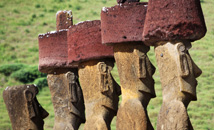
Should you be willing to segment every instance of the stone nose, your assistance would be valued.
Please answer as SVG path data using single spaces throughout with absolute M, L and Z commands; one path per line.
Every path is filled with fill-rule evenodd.
M 193 72 L 196 79 L 198 77 L 202 74 L 202 70 L 196 65 L 194 61 L 192 61 L 193 68 Z

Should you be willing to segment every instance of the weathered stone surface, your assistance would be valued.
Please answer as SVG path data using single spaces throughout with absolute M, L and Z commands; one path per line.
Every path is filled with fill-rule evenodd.
M 142 44 L 130 43 L 126 43 L 128 44 L 115 44 L 114 47 L 114 55 L 116 62 L 119 74 L 121 86 L 122 94 L 122 100 L 117 116 L 117 130 L 153 130 L 153 128 L 150 121 L 148 117 L 147 111 L 146 109 L 150 99 L 155 97 L 154 85 L 154 81 L 152 77 L 155 71 L 155 67 L 151 64 L 147 55 L 148 50 L 149 52 L 149 47 Z
M 125 3 L 138 2 L 141 0 L 117 0 L 117 2 L 118 4 Z
M 193 130 L 193 128 L 190 121 L 189 117 L 187 113 L 187 110 L 183 103 L 183 102 L 177 100 L 173 100 L 170 102 L 164 102 L 162 105 L 159 115 L 158 119 L 157 130 Z
M 75 65 L 83 61 L 94 59 L 106 58 L 111 57 L 113 58 L 113 48 L 101 44 L 101 36 L 100 21 L 98 20 L 94 20 L 96 21 L 86 21 L 75 25 L 70 28 L 69 27 L 68 36 L 68 56 L 69 64 Z
M 137 99 L 131 99 L 127 101 L 126 101 L 124 105 L 119 108 L 117 116 L 117 129 L 120 130 L 153 130 L 153 128 L 147 114 L 146 108 L 144 108 L 141 101 Z
M 67 49 L 68 51 L 67 44 L 67 30 L 62 30 L 60 31 L 48 32 L 48 33 L 40 35 L 39 36 L 38 41 L 39 39 L 39 71 L 43 72 L 44 73 L 52 73 L 53 70 L 59 68 L 65 68 L 76 67 L 74 66 L 68 66 L 67 63 L 68 54 Z
M 146 17 L 143 34 L 143 41 L 148 45 L 154 45 L 157 41 L 161 41 L 178 40 L 176 39 L 183 40 L 188 40 L 193 41 L 197 40 L 201 38 L 205 35 L 206 31 L 206 27 L 200 3 L 200 0 L 185 0 L 187 1 L 181 0 L 149 0 L 149 3 L 147 12 Z
M 36 97 L 36 96 L 38 93 L 38 88 L 33 85 L 24 85 L 22 86 L 8 87 L 4 90 L 3 94 L 3 98 L 7 108 L 8 112 L 12 125 L 13 130 L 43 130 L 44 121 L 42 120 L 45 118 L 49 115 L 42 107 L 39 103 Z
M 58 11 L 56 15 L 56 30 L 58 31 L 63 29 L 67 29 L 72 25 L 73 25 L 72 11 L 70 10 L 65 10 L 63 11 Z
M 85 115 L 84 110 L 85 110 L 83 97 L 82 92 L 78 79 L 78 72 L 77 68 L 66 73 L 56 74 L 49 74 L 47 78 L 48 79 L 48 83 L 50 90 L 53 104 L 54 108 L 55 116 L 54 130 L 76 130 L 79 128 L 80 124 L 85 122 Z
M 192 128 L 187 112 L 187 107 L 191 100 L 197 100 L 196 93 L 196 89 L 197 83 L 196 78 L 200 76 L 202 72 L 198 67 L 192 60 L 188 51 L 191 47 L 191 43 L 187 41 L 174 41 L 172 42 L 160 42 L 159 45 L 155 47 L 156 58 L 160 74 L 161 82 L 162 87 L 163 103 L 159 116 L 158 120 L 157 129 L 160 130 L 165 129 L 163 130 L 180 129 L 186 129 L 191 130 Z
M 109 8 L 103 7 L 101 14 L 101 25 L 102 43 L 105 44 L 125 43 L 129 42 L 130 43 L 132 43 L 138 42 L 142 43 L 142 36 L 144 25 L 145 15 L 146 17 L 147 3 L 145 2 L 140 3 L 138 2 L 131 2 L 133 3 L 129 3 L 117 5 Z
M 118 102 L 119 100 L 118 95 L 120 95 L 120 90 L 119 86 L 115 81 L 110 73 L 114 65 L 114 61 L 111 59 L 101 59 L 99 60 L 94 60 L 86 61 L 81 63 L 80 62 L 78 74 L 79 72 L 79 78 L 83 92 L 86 110 L 86 122 L 84 126 L 84 130 L 110 130 L 110 124 L 112 120 L 112 118 L 116 115 L 118 107 Z

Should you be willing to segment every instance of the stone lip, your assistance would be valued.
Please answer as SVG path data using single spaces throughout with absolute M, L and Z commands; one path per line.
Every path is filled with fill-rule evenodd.
M 147 8 L 147 2 L 133 2 L 131 3 L 126 3 L 117 5 L 109 8 L 103 7 L 102 11 L 101 12 L 101 29 L 102 39 L 102 43 L 105 44 L 109 45 L 117 43 L 125 43 L 129 42 L 133 43 L 138 42 L 144 43 L 142 41 L 142 35 L 144 26 L 144 22 L 146 14 Z
M 39 71 L 43 72 L 44 73 L 49 73 L 53 70 L 59 68 L 71 68 L 76 66 L 69 66 L 67 63 L 68 54 L 67 51 L 67 29 L 63 29 L 65 30 L 55 31 L 49 32 L 45 34 L 41 34 L 38 36 L 39 44 Z
M 206 26 L 204 21 L 204 17 L 202 11 L 200 3 L 200 0 L 185 0 L 187 1 L 180 0 L 173 0 L 173 2 L 170 0 L 150 0 L 149 3 L 147 12 L 146 17 L 143 34 L 143 40 L 147 45 L 151 46 L 155 44 L 155 43 L 159 41 L 180 40 L 187 40 L 194 41 L 199 39 L 203 37 L 206 33 Z
M 67 32 L 68 44 L 68 60 L 69 64 L 74 65 L 76 65 L 80 63 L 81 62 L 94 59 L 109 58 L 113 58 L 113 47 L 107 46 L 101 44 L 101 27 L 100 29 L 101 24 L 100 20 L 96 20 L 92 21 L 87 21 L 81 22 L 77 24 L 70 27 L 68 33 Z

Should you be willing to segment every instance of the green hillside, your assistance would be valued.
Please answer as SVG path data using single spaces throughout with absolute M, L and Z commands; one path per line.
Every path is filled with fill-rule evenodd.
M 100 12 L 103 6 L 109 7 L 116 4 L 116 0 L 42 0 L 0 0 L 0 75 L 0 130 L 11 130 L 11 124 L 3 101 L 2 94 L 3 90 L 8 86 L 12 86 L 27 83 L 38 83 L 33 79 L 20 79 L 23 73 L 26 73 L 32 77 L 39 79 L 43 78 L 47 75 L 43 75 L 34 71 L 38 64 L 38 34 L 55 30 L 55 21 L 56 17 L 55 15 L 58 10 L 72 10 L 73 14 L 74 24 L 81 21 L 100 19 Z M 208 30 L 206 36 L 202 39 L 193 43 L 193 47 L 190 51 L 191 56 L 197 65 L 202 69 L 203 73 L 198 79 L 197 93 L 198 101 L 191 102 L 188 108 L 188 112 L 192 123 L 195 130 L 214 130 L 214 44 L 213 46 L 214 38 L 214 0 L 201 0 L 206 23 Z M 157 97 L 151 100 L 148 109 L 149 116 L 154 127 L 156 127 L 157 117 L 162 101 L 162 96 L 158 68 L 154 76 L 156 82 L 155 87 Z M 49 87 L 45 87 L 40 90 L 38 97 L 39 101 L 46 110 L 50 113 L 49 117 L 45 119 L 45 130 L 50 130 L 53 128 L 54 118 L 54 113 L 49 90 Z M 155 66 L 157 66 L 154 55 L 154 49 L 151 47 L 149 54 L 150 59 Z M 119 80 L 116 67 L 113 72 L 113 75 L 119 83 Z M 112 125 L 112 130 L 116 129 L 115 124 L 116 120 L 114 118 Z M 12 66 L 17 66 L 12 68 L 7 64 L 12 64 Z M 2 66 L 6 66 L 6 70 Z M 29 71 L 32 73 L 27 73 Z

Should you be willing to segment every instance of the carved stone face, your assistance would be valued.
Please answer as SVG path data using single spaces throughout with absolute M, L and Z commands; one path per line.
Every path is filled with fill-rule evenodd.
M 47 117 L 48 115 L 47 111 L 44 110 L 39 103 L 36 97 L 36 96 L 38 93 L 38 89 L 36 86 L 32 85 L 25 85 L 21 86 L 9 87 L 5 89 L 3 95 L 6 106 L 8 110 L 8 114 L 9 114 L 13 129 L 27 129 L 42 130 L 43 128 L 44 123 L 43 119 Z
M 117 110 L 118 102 L 117 86 L 112 76 L 111 75 L 111 71 L 114 65 L 114 61 L 105 59 L 102 60 L 93 60 L 84 62 L 79 65 L 79 78 L 83 92 L 86 107 L 88 103 L 89 104 L 97 103 L 96 107 L 97 106 L 104 106 L 111 109 L 116 111 Z M 90 115 L 86 108 L 86 115 L 87 113 Z M 92 112 L 93 113 L 91 109 L 90 112 Z
M 79 64 L 78 70 L 79 78 L 83 92 L 85 105 L 86 109 L 86 122 L 84 126 L 84 130 L 93 129 L 109 129 L 111 121 L 116 114 L 117 113 L 119 97 L 118 99 L 118 86 L 110 73 L 114 65 L 114 59 L 112 58 L 104 58 L 102 59 L 95 59 L 87 61 L 85 61 Z
M 191 43 L 186 41 L 184 42 L 174 42 L 160 43 L 160 45 L 155 48 L 156 58 L 157 60 L 160 73 L 161 81 L 163 89 L 163 94 L 168 92 L 172 93 L 172 92 L 179 97 L 179 95 L 183 95 L 179 92 L 191 94 L 190 95 L 192 99 L 190 100 L 196 100 L 196 90 L 197 82 L 196 78 L 200 76 L 202 72 L 199 67 L 195 64 L 190 55 L 188 51 L 191 47 Z
M 138 93 L 142 96 L 141 92 L 147 93 L 153 95 L 150 97 L 155 97 L 154 85 L 154 81 L 152 77 L 155 71 L 155 67 L 151 64 L 147 55 L 148 50 L 149 52 L 149 47 L 146 46 L 142 44 L 136 44 L 132 43 L 134 44 L 119 44 L 114 46 L 114 54 L 119 74 L 121 85 L 123 89 L 122 92 L 124 94 L 127 92 L 128 95 L 131 95 L 132 92 L 134 97 L 139 97 L 135 94 Z
M 43 129 L 44 122 L 43 119 L 47 117 L 49 115 L 46 110 L 42 108 L 42 107 L 39 103 L 36 97 L 36 96 L 38 93 L 38 88 L 33 85 L 30 85 L 29 87 L 28 85 L 24 91 L 24 99 L 25 97 L 27 107 L 30 121 L 28 122 L 30 123 L 29 127 L 33 129 Z

